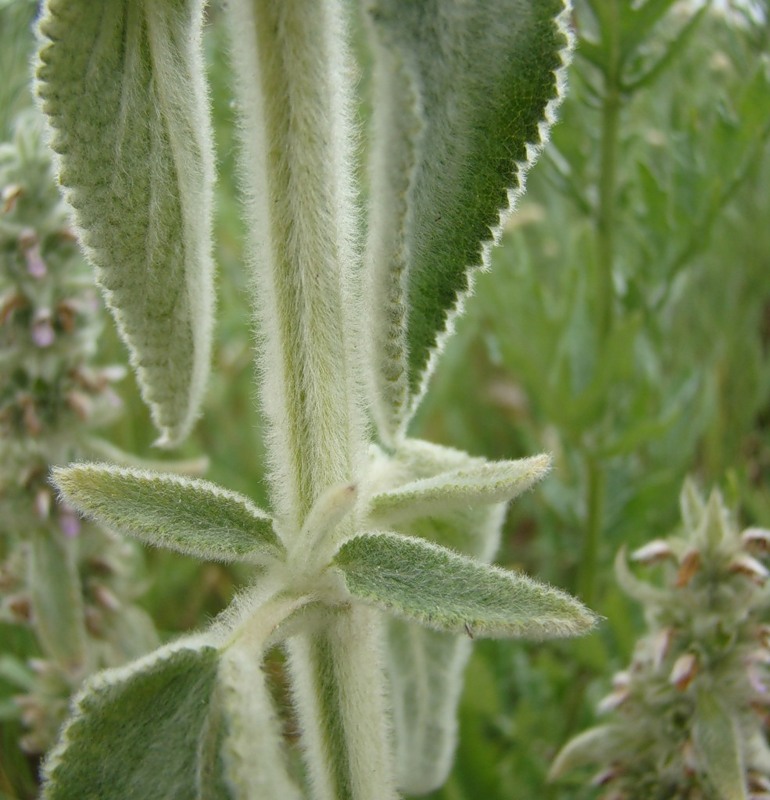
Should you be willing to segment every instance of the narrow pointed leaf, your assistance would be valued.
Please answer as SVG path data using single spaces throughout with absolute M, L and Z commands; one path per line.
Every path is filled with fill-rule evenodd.
M 75 555 L 76 542 L 68 539 L 58 529 L 42 529 L 32 531 L 30 539 L 28 578 L 35 621 L 35 628 L 44 652 L 59 662 L 74 670 L 84 666 L 86 661 L 86 635 L 82 591 Z
M 693 733 L 696 756 L 701 769 L 707 774 L 720 800 L 747 800 L 748 796 L 740 734 L 737 722 L 729 713 L 712 691 L 702 690 L 697 693 L 696 704 L 696 716 Z
M 525 175 L 545 140 L 561 91 L 560 71 L 570 42 L 560 17 L 565 10 L 562 0 L 508 0 L 494 3 L 462 0 L 380 0 L 365 3 L 370 20 L 375 53 L 374 134 L 372 153 L 372 210 L 368 245 L 370 318 L 375 368 L 375 412 L 381 437 L 392 440 L 401 434 L 424 388 L 437 354 L 466 295 L 472 290 L 473 270 L 488 266 L 489 248 L 499 234 L 501 222 L 523 190 Z
M 81 464 L 53 470 L 53 479 L 68 501 L 85 513 L 109 527 L 135 537 L 148 544 L 167 548 L 210 560 L 259 562 L 281 557 L 283 550 L 270 517 L 241 495 L 223 489 L 209 482 L 162 473 L 152 473 L 134 469 L 92 464 Z
M 39 27 L 41 41 L 37 69 L 37 91 L 53 132 L 51 144 L 59 155 L 59 178 L 74 211 L 82 242 L 129 349 L 142 391 L 164 444 L 175 444 L 187 434 L 197 415 L 208 372 L 213 305 L 211 226 L 213 159 L 200 42 L 204 3 L 200 0 L 153 1 L 117 0 L 108 7 L 90 0 L 47 0 Z
M 222 797 L 202 796 L 197 783 L 198 761 L 202 738 L 206 734 L 211 694 L 215 687 L 219 656 L 217 649 L 199 637 L 176 643 L 126 667 L 101 673 L 89 680 L 76 700 L 74 714 L 63 730 L 61 740 L 48 758 L 44 771 L 46 780 L 43 800 L 70 800 L 78 797 L 105 800 L 123 800 L 127 798 L 188 798 L 192 800 L 218 800 Z
M 535 581 L 527 576 L 484 564 L 420 540 L 391 533 L 375 533 L 356 537 L 345 543 L 333 560 L 352 595 L 401 617 L 439 630 L 481 637 L 524 637 L 537 639 L 578 634 L 589 630 L 595 624 L 595 616 L 578 601 L 565 593 Z
M 398 788 L 407 794 L 421 795 L 439 788 L 446 780 L 452 765 L 458 734 L 457 708 L 462 688 L 462 677 L 471 649 L 472 642 L 466 633 L 458 635 L 432 630 L 411 622 L 393 619 L 389 624 L 386 650 L 392 708 Z
M 549 456 L 542 455 L 515 461 L 483 462 L 405 484 L 395 489 L 376 494 L 370 502 L 370 512 L 373 520 L 391 523 L 434 514 L 440 514 L 510 500 L 528 489 L 546 474 L 550 466 Z
M 612 760 L 613 745 L 617 744 L 622 738 L 622 728 L 617 725 L 609 724 L 591 728 L 582 732 L 569 741 L 559 752 L 553 762 L 548 774 L 548 781 L 554 781 L 576 768 L 592 764 L 604 763 Z

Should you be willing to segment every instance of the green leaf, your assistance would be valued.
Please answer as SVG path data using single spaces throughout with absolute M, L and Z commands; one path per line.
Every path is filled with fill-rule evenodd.
M 214 293 L 211 254 L 211 214 L 214 167 L 200 42 L 204 3 L 200 0 L 153 1 L 117 0 L 108 7 L 90 0 L 47 0 L 39 26 L 41 40 L 37 68 L 37 91 L 52 129 L 51 145 L 59 155 L 59 178 L 74 211 L 82 242 L 129 349 L 142 392 L 161 435 L 160 444 L 172 445 L 184 438 L 196 418 L 208 374 Z
M 44 652 L 69 668 L 75 670 L 84 666 L 86 661 L 86 637 L 82 591 L 76 560 L 75 541 L 67 538 L 59 529 L 33 529 L 30 538 L 29 561 L 29 582 L 36 632 Z
M 209 482 L 163 473 L 153 473 L 134 469 L 92 464 L 79 464 L 52 470 L 53 480 L 70 503 L 107 526 L 137 538 L 148 544 L 167 548 L 209 560 L 263 562 L 282 557 L 284 549 L 273 527 L 272 519 L 243 496 L 223 489 Z
M 613 747 L 622 739 L 623 727 L 611 724 L 594 727 L 582 732 L 569 741 L 559 752 L 553 762 L 548 774 L 548 780 L 554 782 L 573 769 L 591 764 L 599 764 L 613 761 Z
M 736 721 L 728 712 L 713 692 L 702 688 L 696 695 L 696 710 L 693 734 L 693 740 L 697 760 L 700 767 L 706 774 L 718 793 L 719 800 L 747 800 L 747 791 L 740 732 Z
M 458 731 L 457 710 L 462 688 L 462 677 L 471 649 L 471 641 L 465 633 L 461 636 L 428 629 L 410 622 L 394 619 L 389 622 L 386 652 L 396 751 L 397 781 L 399 789 L 408 794 L 425 794 L 443 785 L 452 766 Z
M 90 679 L 76 700 L 74 715 L 64 728 L 61 741 L 50 754 L 44 769 L 46 781 L 42 797 L 46 800 L 70 800 L 74 798 L 98 798 L 102 800 L 124 800 L 144 798 L 174 798 L 196 800 L 216 800 L 210 796 L 203 797 L 197 784 L 199 749 L 207 728 L 210 700 L 216 681 L 219 651 L 200 637 L 180 641 L 126 667 L 103 672 Z
M 379 0 L 366 3 L 375 51 L 374 136 L 372 151 L 372 209 L 368 246 L 369 294 L 375 390 L 374 409 L 380 434 L 386 441 L 399 438 L 420 398 L 441 347 L 464 300 L 472 288 L 474 270 L 488 266 L 489 250 L 498 234 L 502 220 L 523 191 L 525 174 L 543 145 L 560 95 L 560 73 L 570 41 L 559 16 L 564 12 L 563 0 L 503 0 L 497 2 L 446 0 Z
M 341 571 L 347 588 L 352 595 L 401 617 L 439 630 L 481 637 L 524 637 L 537 639 L 578 634 L 589 630 L 595 623 L 596 617 L 578 601 L 565 593 L 535 581 L 526 576 L 481 563 L 424 541 L 391 533 L 373 533 L 352 538 L 341 547 L 333 562 Z
M 370 502 L 370 515 L 375 520 L 390 523 L 496 503 L 512 499 L 528 489 L 545 475 L 550 467 L 550 459 L 547 454 L 514 461 L 482 462 L 427 478 L 420 479 L 374 495 Z

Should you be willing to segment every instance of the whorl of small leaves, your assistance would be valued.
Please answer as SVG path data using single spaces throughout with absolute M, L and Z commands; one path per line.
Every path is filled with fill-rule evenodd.
M 425 387 L 435 359 L 472 284 L 472 271 L 488 265 L 490 247 L 498 235 L 501 220 L 512 208 L 524 187 L 524 177 L 543 145 L 561 93 L 561 72 L 570 41 L 559 19 L 565 8 L 562 0 L 505 0 L 493 3 L 428 0 L 417 3 L 404 0 L 379 0 L 367 4 L 376 49 L 381 50 L 383 68 L 376 74 L 372 179 L 374 202 L 368 248 L 374 290 L 372 331 L 376 356 L 376 409 L 381 436 L 391 438 L 405 425 Z
M 272 519 L 243 496 L 223 489 L 209 482 L 163 473 L 153 473 L 131 468 L 120 468 L 95 464 L 80 464 L 53 470 L 53 480 L 71 504 L 106 526 L 135 537 L 146 543 L 190 554 L 205 559 L 227 561 L 263 561 L 282 557 L 283 548 L 273 527 Z
M 420 540 L 389 533 L 377 533 L 355 537 L 344 544 L 334 559 L 351 594 L 401 617 L 439 630 L 481 637 L 523 637 L 535 639 L 573 635 L 589 630 L 596 623 L 593 614 L 574 598 L 523 575 L 489 566 Z
M 80 229 L 81 238 L 137 370 L 139 382 L 164 445 L 174 444 L 186 435 L 195 420 L 208 373 L 214 295 L 211 256 L 211 207 L 214 169 L 200 43 L 203 4 L 200 0 L 167 1 L 121 0 L 107 5 L 86 0 L 47 0 L 39 25 L 40 43 L 36 88 L 52 130 L 51 145 L 59 155 L 59 177 Z

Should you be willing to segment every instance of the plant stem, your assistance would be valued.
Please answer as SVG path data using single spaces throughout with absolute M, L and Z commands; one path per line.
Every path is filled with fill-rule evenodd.
M 269 422 L 268 458 L 274 510 L 288 535 L 296 535 L 317 497 L 329 486 L 351 481 L 354 462 L 365 446 L 358 418 L 357 389 L 352 370 L 353 349 L 344 299 L 354 258 L 355 218 L 352 199 L 351 119 L 351 77 L 346 67 L 340 0 L 234 0 L 228 6 L 242 125 L 242 184 L 246 194 L 257 278 L 254 291 L 261 340 L 260 369 L 262 399 Z
M 585 453 L 585 469 L 587 477 L 586 492 L 587 497 L 586 508 L 586 523 L 580 574 L 580 599 L 590 607 L 594 603 L 597 566 L 603 521 L 605 486 L 605 474 L 602 466 L 592 454 Z
M 608 66 L 604 76 L 604 94 L 602 102 L 601 139 L 600 145 L 599 204 L 596 221 L 596 233 L 599 279 L 599 301 L 598 318 L 600 338 L 604 341 L 612 330 L 614 317 L 614 293 L 613 272 L 615 249 L 617 160 L 618 156 L 621 97 L 620 78 L 622 54 L 620 48 L 619 12 L 616 0 L 610 0 L 605 29 L 603 33 L 609 51 Z
M 379 652 L 381 636 L 376 612 L 359 606 L 341 611 L 323 627 L 290 640 L 288 647 L 297 709 L 303 732 L 303 741 L 314 798 L 321 800 L 394 800 L 398 796 L 392 783 L 395 769 L 387 739 L 385 704 L 383 689 L 385 683 Z

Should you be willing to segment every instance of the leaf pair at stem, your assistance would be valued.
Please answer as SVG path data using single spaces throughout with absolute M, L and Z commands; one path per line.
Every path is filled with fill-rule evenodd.
M 93 759 L 91 737 L 104 737 L 118 709 L 130 710 L 133 695 L 170 697 L 166 715 L 201 732 L 175 745 L 179 752 L 165 796 L 252 797 L 257 785 L 273 796 L 292 797 L 288 773 L 271 774 L 280 740 L 258 666 L 271 643 L 285 641 L 310 793 L 320 800 L 393 798 L 396 790 L 427 791 L 443 782 L 451 760 L 461 673 L 471 636 L 559 636 L 588 630 L 595 619 L 577 600 L 525 577 L 490 566 L 501 528 L 503 504 L 538 480 L 548 469 L 547 457 L 492 463 L 407 437 L 407 429 L 477 270 L 488 266 L 489 252 L 554 119 L 569 45 L 563 0 L 380 0 L 364 3 L 374 61 L 371 207 L 365 252 L 357 252 L 352 77 L 346 45 L 346 6 L 338 0 L 229 0 L 223 10 L 229 29 L 243 152 L 239 177 L 246 202 L 271 493 L 270 514 L 246 499 L 202 481 L 89 464 L 58 470 L 54 478 L 71 503 L 107 524 L 147 542 L 206 558 L 254 564 L 256 581 L 202 640 L 170 646 L 128 669 L 93 681 L 48 768 L 50 798 L 88 794 L 77 761 Z M 203 6 L 200 0 L 122 0 L 109 9 L 83 0 L 48 0 L 41 24 L 39 90 L 60 158 L 60 176 L 165 443 L 181 440 L 196 416 L 208 359 L 211 309 L 210 262 L 211 149 L 200 45 Z M 231 698 L 239 692 L 261 722 L 266 744 L 253 761 L 242 752 L 250 725 Z M 385 697 L 393 704 L 395 750 L 417 754 L 395 773 Z M 169 732 L 152 703 L 143 702 L 135 724 Z M 119 768 L 132 787 L 150 763 Z M 367 442 L 367 419 L 372 419 L 378 444 Z

